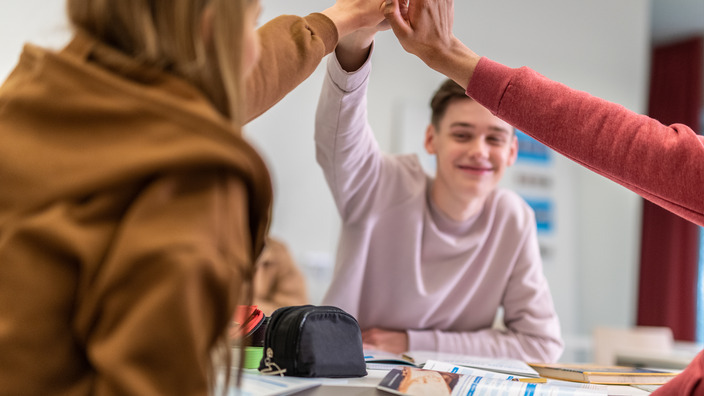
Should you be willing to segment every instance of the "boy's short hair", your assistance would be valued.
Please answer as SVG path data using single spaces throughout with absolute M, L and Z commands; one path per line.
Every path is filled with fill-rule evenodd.
M 432 110 L 431 122 L 437 129 L 439 126 L 439 122 L 445 114 L 447 108 L 452 101 L 459 99 L 466 99 L 473 100 L 472 98 L 466 95 L 465 89 L 451 79 L 446 79 L 436 91 L 433 96 L 430 103 L 431 110 Z
M 474 99 L 467 95 L 465 89 L 451 79 L 446 79 L 435 92 L 431 100 L 430 105 L 432 111 L 431 120 L 432 125 L 437 129 L 439 128 L 439 124 L 446 112 L 447 108 L 453 101 L 461 99 L 474 101 Z M 511 134 L 515 135 L 516 131 L 513 126 L 511 129 Z

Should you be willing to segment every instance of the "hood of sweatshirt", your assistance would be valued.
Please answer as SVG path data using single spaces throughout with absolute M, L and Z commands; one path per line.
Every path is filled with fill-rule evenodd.
M 249 193 L 251 227 L 256 240 L 266 232 L 272 196 L 270 177 L 260 156 L 242 137 L 241 131 L 234 127 L 216 110 L 199 90 L 176 76 L 142 67 L 123 54 L 79 33 L 64 50 L 55 53 L 27 44 L 16 67 L 0 89 L 0 234 L 3 222 L 58 200 L 79 199 L 93 192 L 118 186 L 165 172 L 181 169 L 218 168 L 238 173 L 247 185 Z

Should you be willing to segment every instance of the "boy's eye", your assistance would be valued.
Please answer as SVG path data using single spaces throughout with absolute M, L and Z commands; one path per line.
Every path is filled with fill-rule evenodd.
M 506 140 L 502 137 L 496 136 L 491 136 L 486 139 L 491 143 L 496 144 L 503 144 L 505 141 Z

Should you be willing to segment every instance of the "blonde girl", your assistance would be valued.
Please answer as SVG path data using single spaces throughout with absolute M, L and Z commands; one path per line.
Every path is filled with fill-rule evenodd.
M 0 92 L 0 311 L 0 395 L 206 395 L 211 391 L 216 369 L 228 365 L 213 358 L 226 356 L 228 324 L 240 293 L 248 291 L 255 259 L 261 252 L 268 225 L 272 195 L 270 179 L 262 159 L 242 137 L 241 125 L 268 109 L 315 70 L 322 57 L 333 50 L 339 38 L 359 28 L 378 24 L 383 18 L 378 0 L 340 0 L 327 10 L 304 17 L 281 16 L 255 30 L 261 5 L 255 0 L 67 0 L 67 12 L 75 34 L 66 48 L 56 52 L 28 45 Z

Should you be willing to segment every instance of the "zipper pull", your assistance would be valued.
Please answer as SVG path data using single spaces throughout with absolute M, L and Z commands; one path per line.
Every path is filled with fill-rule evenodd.
M 266 375 L 278 375 L 283 376 L 287 369 L 281 369 L 273 360 L 273 350 L 271 347 L 267 347 L 266 352 L 266 357 L 264 361 L 266 368 L 260 371 L 261 374 Z

